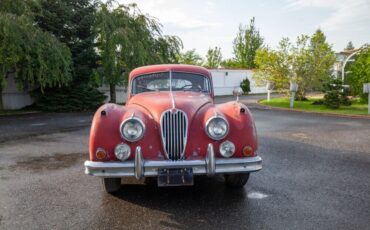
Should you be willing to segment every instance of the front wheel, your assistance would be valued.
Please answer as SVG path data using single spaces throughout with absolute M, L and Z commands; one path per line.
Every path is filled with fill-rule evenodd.
M 110 193 L 114 193 L 118 191 L 120 189 L 121 185 L 121 178 L 103 178 L 103 184 L 106 192 Z
M 242 188 L 247 182 L 249 178 L 249 173 L 240 173 L 238 174 L 225 174 L 224 176 L 225 180 L 225 184 L 230 187 L 235 188 Z

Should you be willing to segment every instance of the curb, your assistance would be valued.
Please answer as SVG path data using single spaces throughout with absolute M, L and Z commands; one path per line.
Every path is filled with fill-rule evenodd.
M 23 112 L 8 113 L 2 114 L 0 112 L 0 117 L 18 116 L 22 115 L 37 114 L 44 113 L 40 111 L 25 111 Z
M 299 109 L 292 109 L 288 108 L 274 107 L 262 104 L 259 102 L 266 99 L 261 99 L 257 101 L 257 103 L 258 105 L 265 108 L 266 109 L 277 110 L 282 111 L 286 111 L 299 113 L 303 113 L 310 114 L 327 116 L 344 118 L 361 119 L 370 120 L 370 115 L 357 115 L 345 114 L 327 113 L 323 112 L 307 111 Z

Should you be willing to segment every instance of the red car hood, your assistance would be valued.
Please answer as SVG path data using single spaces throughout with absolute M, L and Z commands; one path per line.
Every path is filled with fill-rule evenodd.
M 165 111 L 174 107 L 177 109 L 182 110 L 187 114 L 189 121 L 192 121 L 194 116 L 199 109 L 208 103 L 212 103 L 212 99 L 209 95 L 201 93 L 195 92 L 171 92 L 173 93 L 167 91 L 163 92 L 147 92 L 138 94 L 134 96 L 128 101 L 127 106 L 134 105 L 138 105 L 145 108 L 158 123 L 162 113 Z

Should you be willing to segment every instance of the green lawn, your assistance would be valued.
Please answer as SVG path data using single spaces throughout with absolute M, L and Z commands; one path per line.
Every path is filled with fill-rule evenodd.
M 330 109 L 323 105 L 313 105 L 312 103 L 319 99 L 315 99 L 311 98 L 307 101 L 295 101 L 294 104 L 294 109 L 316 112 L 330 113 L 339 114 L 348 114 L 367 115 L 368 113 L 368 109 L 367 104 L 363 104 L 356 100 L 352 101 L 352 105 L 350 106 L 342 106 L 338 109 L 334 110 Z M 265 100 L 260 101 L 261 104 L 266 105 L 273 107 L 289 108 L 289 98 L 283 97 L 285 98 L 272 98 L 269 103 Z

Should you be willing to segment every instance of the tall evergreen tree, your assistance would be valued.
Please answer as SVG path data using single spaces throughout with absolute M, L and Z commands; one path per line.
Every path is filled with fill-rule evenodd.
M 38 100 L 38 104 L 41 109 L 48 110 L 56 110 L 60 111 L 67 110 L 80 110 L 93 109 L 102 103 L 105 98 L 102 93 L 97 91 L 95 82 L 93 80 L 93 71 L 97 66 L 98 56 L 95 50 L 95 42 L 94 44 L 95 35 L 92 29 L 95 21 L 96 5 L 96 0 L 39 0 L 40 12 L 36 15 L 35 20 L 36 24 L 45 31 L 51 33 L 60 41 L 68 46 L 72 54 L 73 67 L 72 70 L 72 82 L 68 87 L 58 88 L 50 88 L 41 94 L 36 92 L 34 95 Z
M 352 42 L 353 41 L 349 41 L 347 44 L 346 48 L 344 49 L 347 50 L 354 50 L 355 48 Z

